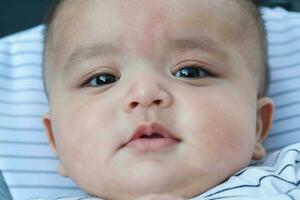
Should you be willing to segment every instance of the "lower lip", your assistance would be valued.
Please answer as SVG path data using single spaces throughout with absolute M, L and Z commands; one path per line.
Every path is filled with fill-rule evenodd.
M 159 151 L 172 146 L 179 142 L 174 139 L 170 138 L 161 138 L 149 139 L 143 138 L 140 138 L 136 139 L 127 144 L 126 147 L 134 149 L 138 151 L 139 152 L 148 152 Z

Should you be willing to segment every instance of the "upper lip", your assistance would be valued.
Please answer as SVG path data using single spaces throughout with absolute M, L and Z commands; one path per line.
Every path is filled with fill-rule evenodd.
M 170 138 L 175 140 L 179 142 L 181 140 L 165 127 L 159 123 L 157 122 L 151 122 L 153 123 L 148 123 L 142 124 L 136 128 L 134 132 L 132 133 L 130 138 L 126 143 L 122 145 L 122 147 L 125 146 L 132 141 L 144 135 L 149 136 L 150 136 L 153 134 L 158 134 L 164 137 L 165 138 Z

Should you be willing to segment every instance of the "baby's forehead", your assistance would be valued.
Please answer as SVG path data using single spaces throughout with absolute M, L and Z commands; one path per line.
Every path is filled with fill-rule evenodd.
M 119 17 L 120 20 L 131 17 L 135 20 L 130 22 L 133 23 L 144 19 L 145 17 L 150 16 L 154 18 L 159 19 L 164 16 L 174 15 L 180 17 L 188 12 L 190 13 L 189 17 L 195 17 L 198 13 L 201 17 L 205 13 L 207 17 L 211 16 L 217 12 L 222 16 L 219 20 L 229 17 L 228 23 L 229 22 L 242 18 L 243 14 L 245 10 L 240 10 L 242 3 L 236 3 L 240 0 L 213 0 L 215 1 L 207 0 L 158 0 L 154 1 L 146 0 L 112 0 L 108 1 L 94 0 L 63 0 L 59 9 L 59 13 L 57 21 L 70 20 L 76 20 L 81 17 L 94 10 L 98 10 L 106 20 L 112 20 L 109 18 L 115 15 Z M 209 21 L 209 18 L 205 19 Z
M 60 11 L 55 28 L 54 34 L 57 36 L 55 42 L 59 48 L 63 45 L 70 49 L 77 45 L 83 46 L 92 43 L 112 43 L 118 48 L 133 45 L 142 47 L 147 51 L 161 45 L 161 41 L 173 39 L 179 39 L 191 41 L 195 38 L 201 41 L 205 41 L 212 46 L 217 46 L 221 47 L 224 42 L 234 45 L 238 45 L 240 41 L 246 39 L 251 42 L 251 38 L 246 35 L 253 32 L 253 26 L 244 26 L 243 22 L 248 21 L 245 17 L 237 17 L 237 15 L 244 16 L 243 12 L 235 2 L 235 0 L 217 0 L 213 1 L 209 0 L 180 0 L 159 0 L 155 1 L 143 0 L 136 1 L 132 0 L 111 0 L 109 1 L 87 0 L 83 5 L 81 0 L 74 1 L 66 0 Z
M 160 25 L 164 29 L 170 29 L 169 32 L 175 32 L 184 34 L 188 34 L 194 30 L 200 30 L 204 32 L 208 26 L 217 26 L 216 31 L 220 32 L 225 36 L 232 34 L 239 34 L 246 29 L 242 27 L 245 14 L 241 10 L 234 0 L 218 0 L 214 1 L 206 0 L 188 0 L 184 1 L 166 0 L 159 0 L 155 1 L 143 0 L 136 1 L 132 0 L 110 0 L 112 1 L 85 0 L 83 5 L 83 0 L 74 0 L 76 1 L 65 0 L 62 7 L 60 8 L 59 13 L 55 20 L 55 24 L 53 34 L 61 35 L 68 39 L 72 36 L 66 28 L 71 29 L 82 29 L 89 28 L 91 31 L 99 33 L 99 37 L 104 37 L 100 34 L 106 34 L 112 36 L 125 34 L 131 30 L 135 30 L 129 34 L 137 34 L 141 33 L 148 34 Z M 96 26 L 101 26 L 101 29 L 97 29 Z M 98 23 L 94 23 L 97 19 Z
M 146 47 L 151 48 L 150 42 L 154 43 L 155 37 L 163 31 L 166 36 L 173 35 L 183 38 L 186 37 L 191 37 L 195 34 L 202 35 L 208 35 L 215 40 L 226 41 L 239 44 L 239 40 L 243 40 L 247 33 L 253 32 L 253 26 L 249 26 L 249 16 L 243 13 L 245 11 L 236 0 L 158 0 L 154 1 L 146 0 L 112 0 L 108 1 L 90 0 L 64 0 L 56 16 L 50 35 L 54 35 L 51 42 L 55 42 L 56 49 L 60 49 L 62 45 L 68 47 L 77 44 L 87 42 L 90 38 L 90 44 L 99 41 L 113 42 L 122 40 L 126 41 L 135 40 L 140 44 L 144 44 Z M 79 35 L 86 38 L 78 41 Z M 145 38 L 147 38 L 148 43 L 140 41 Z M 251 36 L 246 38 L 251 41 Z M 247 26 L 243 25 L 248 22 Z

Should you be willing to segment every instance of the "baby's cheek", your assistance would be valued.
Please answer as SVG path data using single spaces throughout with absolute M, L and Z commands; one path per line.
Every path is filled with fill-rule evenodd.
M 58 125 L 58 129 L 57 142 L 59 150 L 59 156 L 65 167 L 69 176 L 78 181 L 86 180 L 77 176 L 82 175 L 88 177 L 88 174 L 94 174 L 90 172 L 94 170 L 99 170 L 108 158 L 109 152 L 112 148 L 109 148 L 110 143 L 108 139 L 108 131 L 105 119 L 100 118 L 104 115 L 98 115 L 98 110 L 94 108 L 92 102 L 83 106 L 72 105 L 72 103 L 65 107 L 64 112 L 59 116 L 60 118 L 57 123 Z M 98 163 L 95 167 L 93 163 Z M 86 169 L 90 169 L 88 173 Z
M 255 133 L 254 113 L 244 100 L 232 96 L 228 96 L 220 94 L 220 96 L 215 96 L 205 99 L 205 97 L 198 101 L 198 110 L 192 118 L 189 118 L 189 121 L 184 122 L 195 125 L 190 127 L 188 132 L 195 133 L 194 140 L 190 140 L 195 148 L 198 148 L 199 156 L 206 156 L 210 165 L 215 165 L 216 161 L 221 166 L 222 161 L 225 166 L 229 160 L 231 163 L 232 167 L 237 167 L 241 165 L 245 165 L 251 158 L 251 152 L 254 145 Z M 192 110 L 187 111 L 192 113 Z
M 222 158 L 224 166 L 226 165 L 233 170 L 238 169 L 248 164 L 251 158 L 254 144 L 255 134 L 255 124 L 253 121 L 252 113 L 247 111 L 248 108 L 238 103 L 234 105 L 231 104 L 220 106 L 219 109 L 222 114 L 216 115 L 215 131 L 212 132 L 212 138 L 210 138 L 211 143 L 216 152 L 218 158 Z M 230 160 L 230 165 L 226 164 Z

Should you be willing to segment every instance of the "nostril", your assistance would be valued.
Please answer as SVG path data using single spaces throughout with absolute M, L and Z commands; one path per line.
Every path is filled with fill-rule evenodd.
M 161 104 L 162 100 L 158 99 L 159 100 L 155 100 L 153 103 L 157 105 Z
M 129 106 L 131 109 L 135 108 L 141 104 L 141 106 L 147 107 L 152 105 L 156 105 L 160 106 L 162 104 L 162 100 L 161 99 L 157 99 L 157 100 L 152 101 L 152 103 L 148 105 L 148 103 L 151 103 L 149 102 L 144 102 L 134 101 L 130 102 Z
M 132 106 L 130 107 L 134 107 L 133 108 L 137 106 L 139 104 L 137 102 L 132 102 L 130 105 Z

